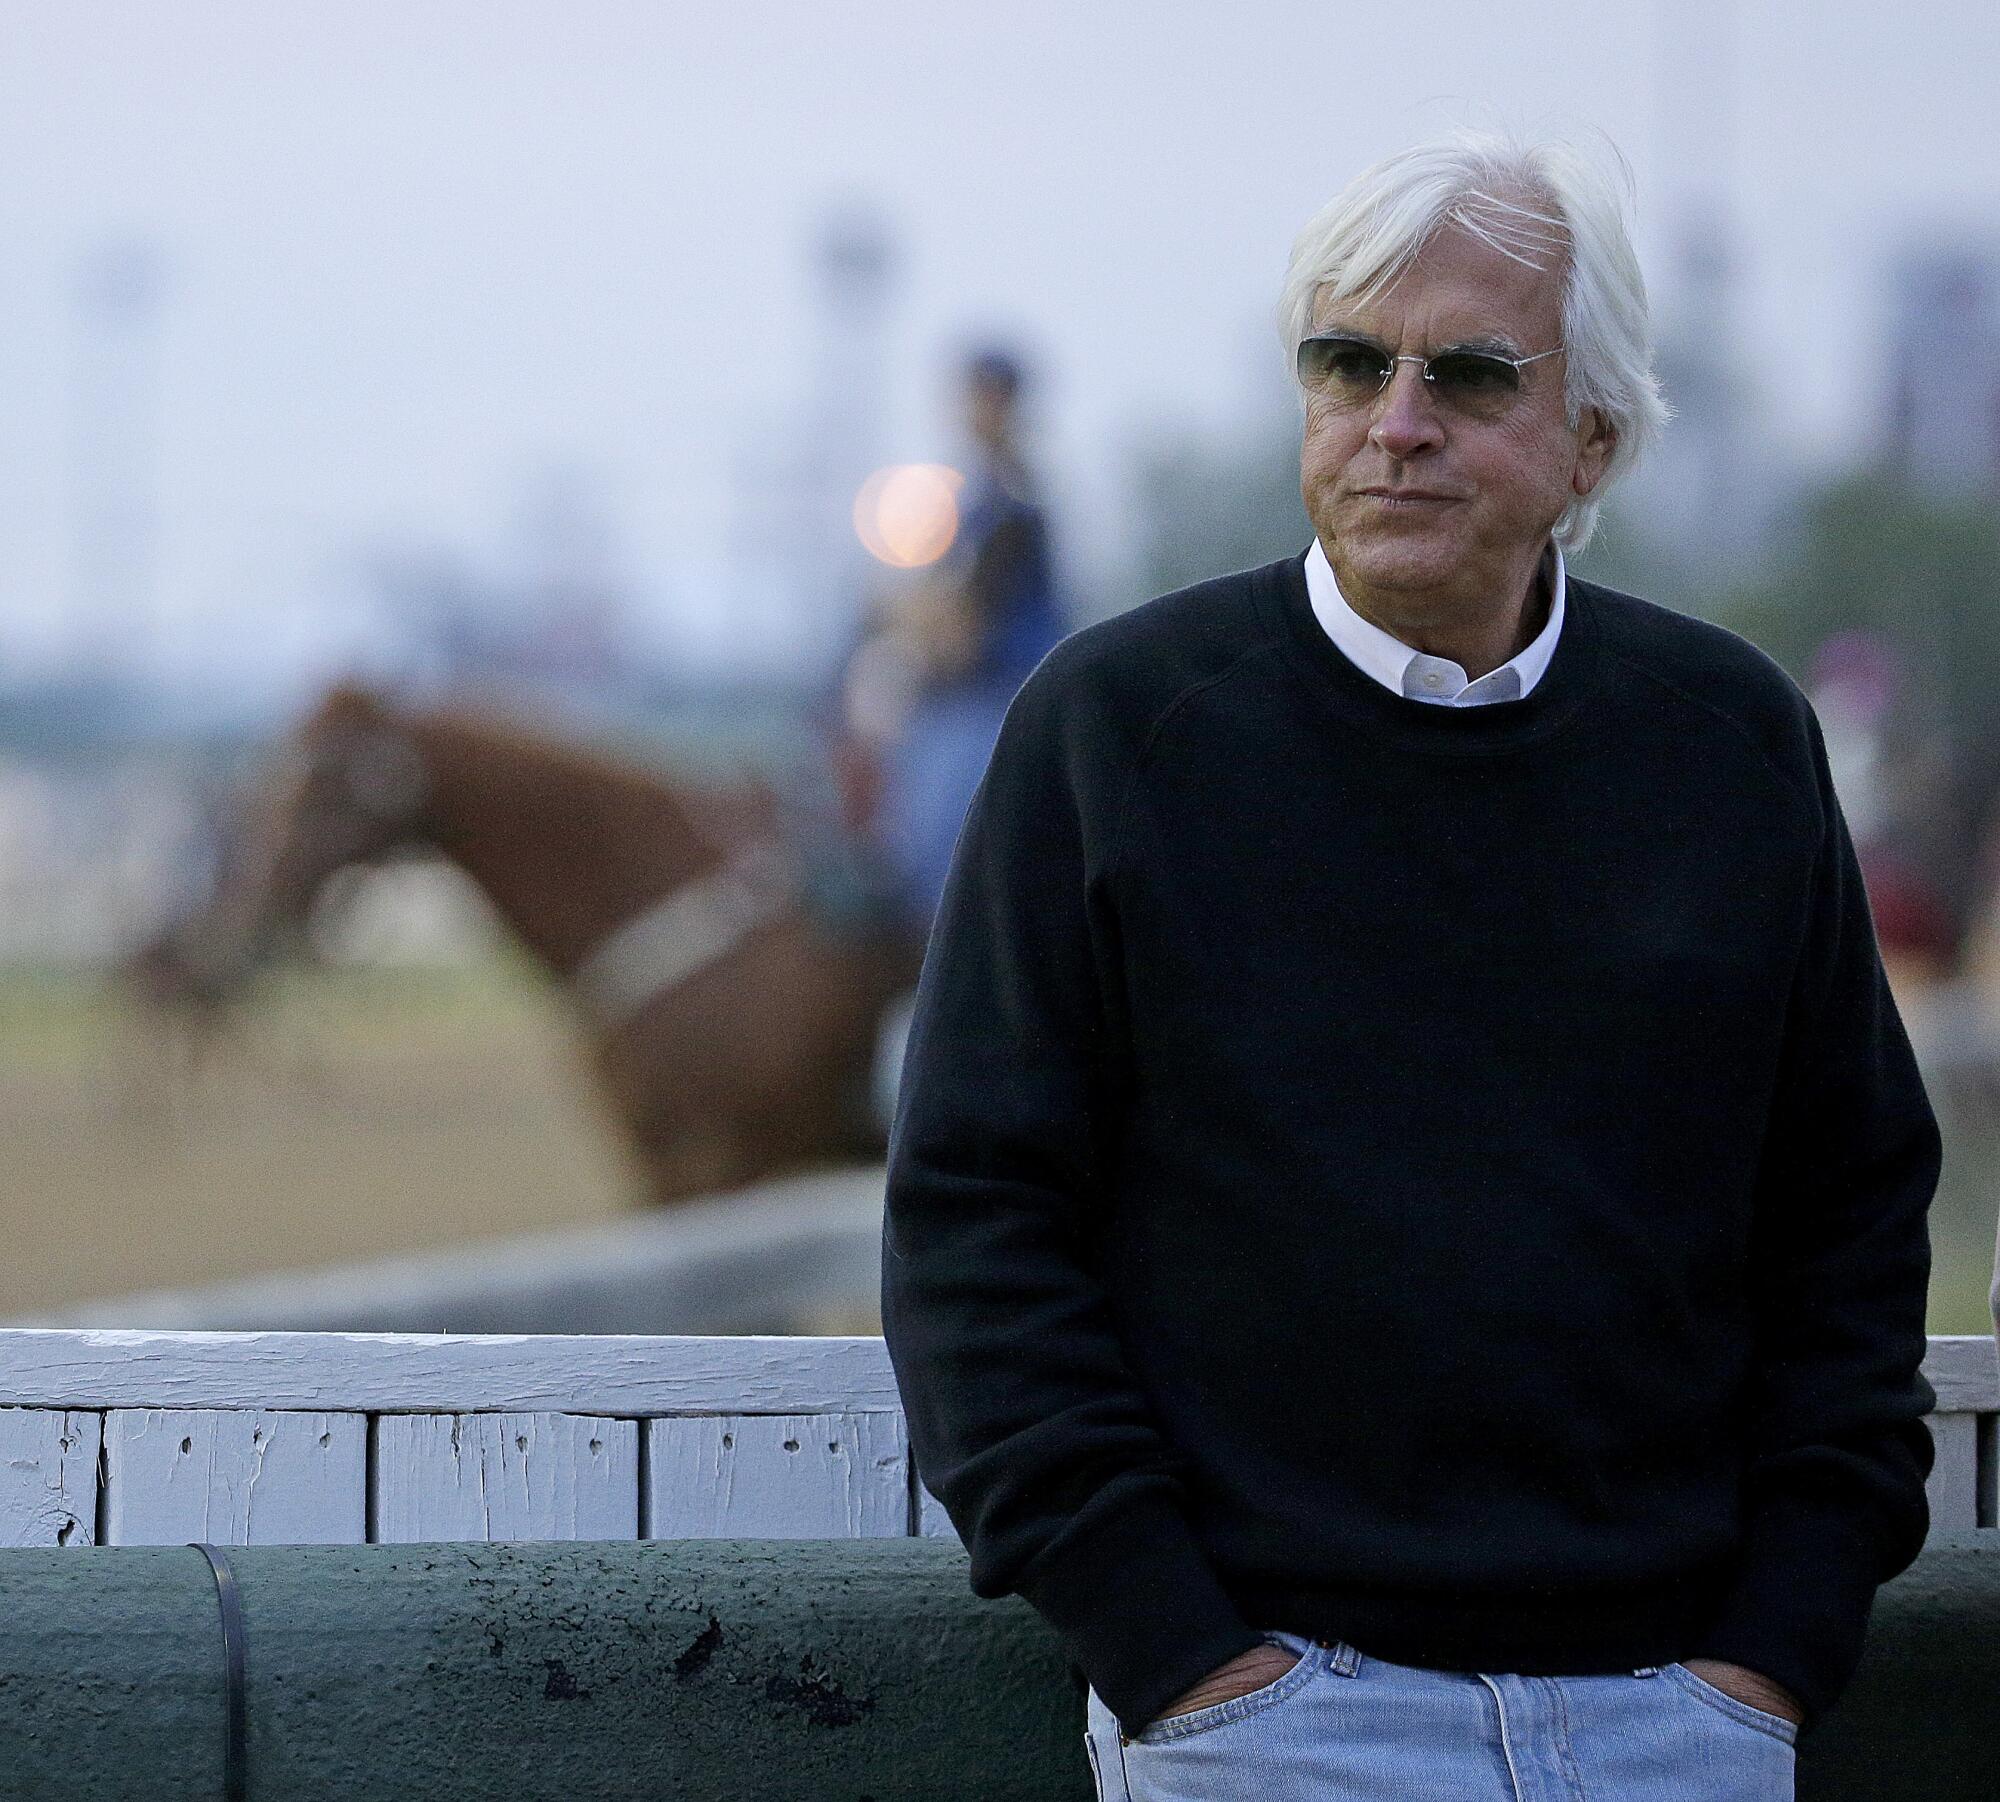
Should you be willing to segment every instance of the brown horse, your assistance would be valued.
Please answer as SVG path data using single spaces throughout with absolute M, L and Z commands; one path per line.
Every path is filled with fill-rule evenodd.
M 831 933 L 802 905 L 801 872 L 768 787 L 696 792 L 640 767 L 537 733 L 498 713 L 464 706 L 404 707 L 355 686 L 336 687 L 290 737 L 268 782 L 252 797 L 233 856 L 206 905 L 152 942 L 130 972 L 148 998 L 213 1013 L 296 936 L 319 892 L 339 871 L 426 849 L 460 867 L 579 1011 L 599 1085 L 642 1162 L 653 1200 L 665 1203 L 819 1161 L 880 1153 L 880 1134 L 868 1107 L 870 1069 L 883 1008 L 913 982 L 920 949 L 901 934 Z

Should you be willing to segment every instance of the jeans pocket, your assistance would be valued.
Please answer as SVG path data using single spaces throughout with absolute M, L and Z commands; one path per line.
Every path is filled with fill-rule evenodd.
M 1264 1685 L 1241 1696 L 1153 1722 L 1130 1738 L 1134 1745 L 1155 1746 L 1183 1740 L 1233 1722 L 1250 1718 L 1286 1701 L 1306 1685 L 1319 1668 L 1320 1649 L 1296 1636 L 1266 1631 L 1265 1640 L 1297 1655 L 1291 1668 Z
M 1087 1727 L 1083 1736 L 1092 1779 L 1095 1802 L 1108 1802 L 1105 1794 L 1099 1758 L 1093 1734 Z
M 1697 1702 L 1745 1726 L 1791 1745 L 1795 1743 L 1798 1731 L 1796 1723 L 1741 1701 L 1700 1677 L 1683 1664 L 1675 1663 L 1660 1668 L 1679 1688 Z

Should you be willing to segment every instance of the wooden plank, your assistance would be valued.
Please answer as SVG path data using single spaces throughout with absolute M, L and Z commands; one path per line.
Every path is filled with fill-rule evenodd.
M 116 1410 L 105 1415 L 104 1543 L 115 1545 L 209 1542 L 219 1544 L 359 1544 L 365 1539 L 367 1421 L 362 1414 L 260 1410 Z
M 647 1420 L 646 1538 L 860 1538 L 909 1536 L 909 1469 L 906 1427 L 901 1412 L 844 1411 L 778 1415 L 743 1414 Z
M 1937 1413 L 1942 1414 L 2000 1411 L 2000 1362 L 1996 1362 L 1996 1345 L 1993 1335 L 1932 1336 L 1922 1370 L 1937 1394 Z
M 639 1519 L 638 1429 L 636 1422 L 546 1413 L 391 1415 L 378 1420 L 373 1459 L 374 1537 L 379 1542 L 636 1539 Z
M 105 1330 L 0 1329 L 0 1408 L 83 1409 L 203 1408 L 442 1413 L 504 1411 L 637 1416 L 723 1412 L 795 1413 L 893 1410 L 901 1406 L 884 1345 L 879 1337 L 406 1335 L 400 1334 L 186 1333 Z M 1924 1367 L 1945 1413 L 2000 1410 L 2000 1372 L 1990 1336 L 1934 1337 Z
M 92 1412 L 0 1409 L 0 1547 L 87 1546 L 94 1543 L 99 1460 L 102 1430 L 101 1417 Z
M 13 1329 L 0 1331 L 0 1407 L 338 1410 L 377 1413 L 550 1412 L 621 1417 L 699 1413 L 815 1413 L 834 1409 L 893 1410 L 901 1405 L 880 1337 L 699 1337 L 227 1333 Z
M 915 1479 L 915 1536 L 930 1538 L 957 1538 L 956 1530 L 941 1504 L 920 1479 Z
M 1936 1450 L 1935 1464 L 1926 1485 L 1933 1529 L 1973 1528 L 1979 1525 L 1978 1490 L 1979 1480 L 1978 1415 L 1967 1412 L 1931 1415 L 1928 1420 Z

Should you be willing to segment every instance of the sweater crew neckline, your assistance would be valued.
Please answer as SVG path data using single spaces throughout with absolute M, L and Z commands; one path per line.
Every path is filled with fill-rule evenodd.
M 1309 549 L 1267 568 L 1260 590 L 1278 628 L 1285 660 L 1351 727 L 1404 748 L 1453 756 L 1494 752 L 1542 741 L 1570 722 L 1599 683 L 1604 663 L 1600 624 L 1586 584 L 1569 575 L 1565 625 L 1546 672 L 1526 696 L 1467 708 L 1439 707 L 1392 692 L 1360 670 L 1329 640 L 1313 611 L 1304 566 Z

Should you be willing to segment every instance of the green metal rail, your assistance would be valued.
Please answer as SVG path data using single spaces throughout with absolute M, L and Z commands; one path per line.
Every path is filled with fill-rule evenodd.
M 1089 1802 L 1080 1688 L 1052 1636 L 1023 1604 L 978 1602 L 967 1591 L 963 1551 L 950 1541 L 882 1540 L 231 1548 L 246 1646 L 247 1794 L 258 1802 L 641 1798 L 712 1802 Z M 217 1581 L 200 1552 L 182 1547 L 0 1552 L 0 1796 L 52 1802 L 215 1802 L 224 1795 L 226 1681 Z M 1941 1535 L 1914 1570 L 1882 1593 L 1863 1669 L 1847 1701 L 1800 1746 L 1800 1802 L 1987 1802 L 2000 1791 L 2000 1764 L 1988 1725 L 2000 1696 L 2000 1533 Z

